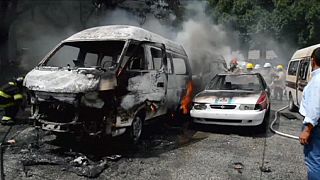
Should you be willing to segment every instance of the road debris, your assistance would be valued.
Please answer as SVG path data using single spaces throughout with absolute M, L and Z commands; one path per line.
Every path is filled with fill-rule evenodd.
M 71 164 L 75 165 L 76 166 L 86 166 L 89 162 L 88 158 L 85 156 L 81 156 L 77 158 L 72 161 Z
M 82 176 L 90 178 L 94 178 L 99 176 L 108 166 L 108 165 L 106 160 L 102 160 L 95 162 L 90 160 L 85 156 L 80 156 L 75 159 L 71 161 L 70 162 L 70 157 L 60 157 L 54 154 L 42 153 L 36 152 L 38 153 L 34 153 L 26 154 L 21 158 L 21 163 L 26 174 L 28 174 L 27 171 L 27 167 L 29 166 L 42 165 L 60 165 L 62 166 L 62 170 L 72 172 L 80 176 Z
M 7 145 L 11 145 L 16 144 L 16 143 L 15 139 L 11 139 L 7 141 L 6 144 Z
M 272 172 L 271 168 L 270 167 L 262 166 L 261 168 L 260 166 L 260 171 L 263 172 L 269 173 Z
M 241 162 L 237 162 L 233 163 L 233 168 L 239 172 L 240 173 L 242 173 L 242 168 L 243 170 L 244 166 Z
M 110 155 L 112 156 L 107 156 L 106 158 L 107 160 L 116 161 L 120 159 L 121 158 L 123 157 L 120 155 Z

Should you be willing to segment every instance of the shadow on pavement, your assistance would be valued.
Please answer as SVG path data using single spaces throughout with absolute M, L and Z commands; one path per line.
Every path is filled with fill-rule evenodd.
M 271 111 L 269 121 L 269 126 L 268 124 L 266 132 L 262 133 L 258 131 L 256 127 L 252 126 L 237 126 L 217 125 L 198 124 L 194 124 L 192 128 L 196 131 L 200 131 L 214 133 L 229 135 L 230 134 L 237 134 L 237 135 L 246 137 L 263 138 L 270 137 L 274 135 L 270 130 L 269 127 L 270 127 L 270 123 L 273 121 L 275 114 L 275 113 L 272 109 Z M 279 125 L 277 122 L 274 126 L 275 129 L 277 129 Z

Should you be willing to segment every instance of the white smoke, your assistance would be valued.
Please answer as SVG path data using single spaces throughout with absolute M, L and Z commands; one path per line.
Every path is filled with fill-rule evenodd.
M 227 33 L 224 31 L 223 26 L 215 24 L 212 21 L 205 13 L 206 4 L 199 2 L 190 2 L 186 7 L 186 11 L 193 13 L 187 21 L 183 22 L 181 31 L 177 33 L 176 41 L 182 44 L 186 50 L 188 55 L 191 60 L 194 69 L 198 69 L 205 64 L 216 61 L 222 56 L 227 58 L 231 53 L 231 48 L 227 44 Z
M 177 18 L 171 13 L 166 21 L 166 22 L 161 21 L 150 14 L 144 19 L 132 13 L 122 9 L 117 9 L 107 13 L 100 23 L 100 25 L 111 25 L 118 24 L 138 26 L 177 42 L 181 44 L 185 49 L 191 62 L 193 69 L 199 69 L 203 64 L 207 64 L 213 61 L 216 61 L 222 57 L 228 61 L 232 60 L 232 56 L 241 57 L 240 53 L 231 55 L 231 48 L 227 45 L 228 41 L 228 35 L 224 30 L 224 26 L 215 24 L 205 13 L 206 3 L 197 1 L 191 1 L 186 6 L 184 11 L 189 13 L 184 15 L 185 19 L 180 28 L 178 28 L 170 23 Z
M 206 3 L 202 1 L 190 1 L 185 7 L 184 21 L 181 25 L 175 24 L 176 17 L 172 12 L 164 19 L 157 19 L 154 14 L 145 12 L 145 16 L 138 15 L 143 11 L 130 11 L 123 9 L 108 10 L 103 17 L 92 15 L 86 22 L 87 27 L 102 25 L 111 25 L 118 24 L 131 25 L 141 27 L 177 42 L 183 45 L 188 55 L 194 70 L 203 65 L 211 61 L 215 61 L 219 55 L 223 55 L 228 62 L 231 58 L 231 49 L 228 45 L 228 40 L 229 34 L 226 33 L 223 26 L 215 24 L 205 13 Z M 38 9 L 33 21 L 26 21 L 23 19 L 17 22 L 16 33 L 20 38 L 18 50 L 26 47 L 28 57 L 22 57 L 21 66 L 25 69 L 29 69 L 35 66 L 44 56 L 51 49 L 58 43 L 65 38 L 78 31 L 81 27 L 78 16 L 75 9 L 69 12 L 63 12 L 66 18 L 55 19 L 55 23 L 49 22 L 41 9 Z M 78 5 L 70 3 L 67 8 L 72 5 Z M 55 27 L 57 23 L 63 25 Z M 31 16 L 27 18 L 32 18 Z

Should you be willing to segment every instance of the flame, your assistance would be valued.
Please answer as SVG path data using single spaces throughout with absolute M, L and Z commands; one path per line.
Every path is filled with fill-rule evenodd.
M 188 114 L 190 111 L 192 103 L 192 97 L 194 89 L 194 85 L 192 81 L 189 81 L 187 87 L 186 95 L 183 97 L 181 105 L 182 113 L 184 114 Z

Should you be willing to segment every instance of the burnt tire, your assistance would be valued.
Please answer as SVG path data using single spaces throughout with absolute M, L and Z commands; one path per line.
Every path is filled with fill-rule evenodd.
M 137 144 L 139 141 L 141 137 L 143 129 L 143 123 L 144 119 L 142 115 L 136 115 L 134 118 L 132 123 L 130 127 L 127 128 L 126 132 L 125 137 L 128 142 L 132 144 Z
M 266 133 L 268 129 L 269 125 L 270 113 L 270 106 L 269 108 L 265 114 L 263 121 L 260 125 L 256 126 L 256 132 L 259 133 Z
M 294 112 L 296 112 L 298 109 L 296 105 L 294 103 L 292 95 L 290 93 L 289 98 L 289 111 Z

